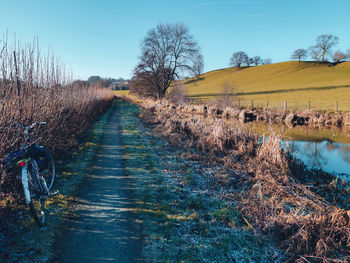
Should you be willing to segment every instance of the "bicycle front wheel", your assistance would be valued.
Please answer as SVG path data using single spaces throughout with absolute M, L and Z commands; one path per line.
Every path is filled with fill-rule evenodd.
M 41 149 L 42 155 L 41 153 L 41 158 L 45 158 L 46 165 L 45 169 L 39 172 L 39 176 L 44 178 L 47 186 L 48 190 L 52 190 L 51 189 L 54 183 L 55 177 L 55 165 L 53 157 L 49 151 L 45 148 L 43 148 Z
M 45 200 L 40 198 L 39 200 L 32 200 L 30 204 L 29 203 L 30 212 L 35 222 L 39 227 L 43 227 L 44 226 L 46 222 L 45 213 Z
M 35 160 L 31 160 L 29 164 L 28 165 L 28 174 L 29 190 L 31 197 L 31 202 L 27 205 L 29 205 L 30 212 L 36 224 L 40 227 L 44 226 L 46 218 L 45 217 L 45 206 L 46 196 L 42 196 L 42 194 L 44 190 L 39 179 L 38 168 L 37 164 Z

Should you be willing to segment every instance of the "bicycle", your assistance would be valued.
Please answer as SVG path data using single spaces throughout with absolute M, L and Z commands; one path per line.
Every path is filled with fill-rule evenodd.
M 46 222 L 45 211 L 45 204 L 47 197 L 58 195 L 58 191 L 52 192 L 50 191 L 54 183 L 55 175 L 55 165 L 53 157 L 45 147 L 36 143 L 37 141 L 32 141 L 30 137 L 30 133 L 37 125 L 46 125 L 46 122 L 35 122 L 29 126 L 25 126 L 21 124 L 15 123 L 14 126 L 19 127 L 24 130 L 25 143 L 21 147 L 21 148 L 5 156 L 2 162 L 4 168 L 8 170 L 14 167 L 19 167 L 21 171 L 20 175 L 18 177 L 22 183 L 24 193 L 25 201 L 29 208 L 31 215 L 38 226 L 40 227 L 44 226 Z

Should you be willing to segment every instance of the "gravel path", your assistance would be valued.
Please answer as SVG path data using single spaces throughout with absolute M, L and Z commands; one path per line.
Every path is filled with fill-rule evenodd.
M 116 105 L 104 129 L 102 143 L 99 151 L 97 154 L 93 171 L 87 179 L 80 189 L 79 198 L 75 208 L 77 216 L 67 224 L 67 228 L 62 237 L 58 242 L 56 250 L 55 262 L 83 263 L 94 262 L 116 262 L 120 263 L 133 262 L 144 262 L 140 255 L 142 246 L 141 233 L 141 227 L 137 222 L 136 215 L 133 211 L 135 206 L 135 202 L 130 195 L 130 190 L 133 186 L 131 178 L 124 175 L 124 170 L 122 156 L 122 149 L 123 145 L 119 123 L 119 117 L 118 105 Z

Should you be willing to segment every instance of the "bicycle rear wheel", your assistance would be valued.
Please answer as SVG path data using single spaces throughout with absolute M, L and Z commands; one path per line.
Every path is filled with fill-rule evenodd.
M 43 227 L 45 224 L 46 219 L 45 214 L 45 206 L 46 196 L 41 195 L 44 191 L 43 187 L 39 178 L 39 176 L 37 164 L 35 160 L 31 160 L 28 164 L 28 172 L 29 190 L 31 197 L 31 202 L 28 204 L 30 209 L 30 212 L 35 222 L 39 227 Z

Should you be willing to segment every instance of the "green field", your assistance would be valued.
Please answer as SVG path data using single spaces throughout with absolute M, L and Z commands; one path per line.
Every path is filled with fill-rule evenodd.
M 238 98 L 242 106 L 251 106 L 253 100 L 254 106 L 265 107 L 268 103 L 269 107 L 280 108 L 284 107 L 284 101 L 287 101 L 287 107 L 293 109 L 308 109 L 310 100 L 310 108 L 318 110 L 334 111 L 337 100 L 339 111 L 350 111 L 350 62 L 344 62 L 334 66 L 327 63 L 289 61 L 280 63 L 241 68 L 227 68 L 208 72 L 202 75 L 200 79 L 195 81 L 191 80 L 185 83 L 185 89 L 187 94 L 192 98 L 199 101 L 215 100 L 223 98 L 225 84 L 233 88 L 228 89 L 230 94 L 232 91 L 237 95 L 233 98 L 238 105 Z

